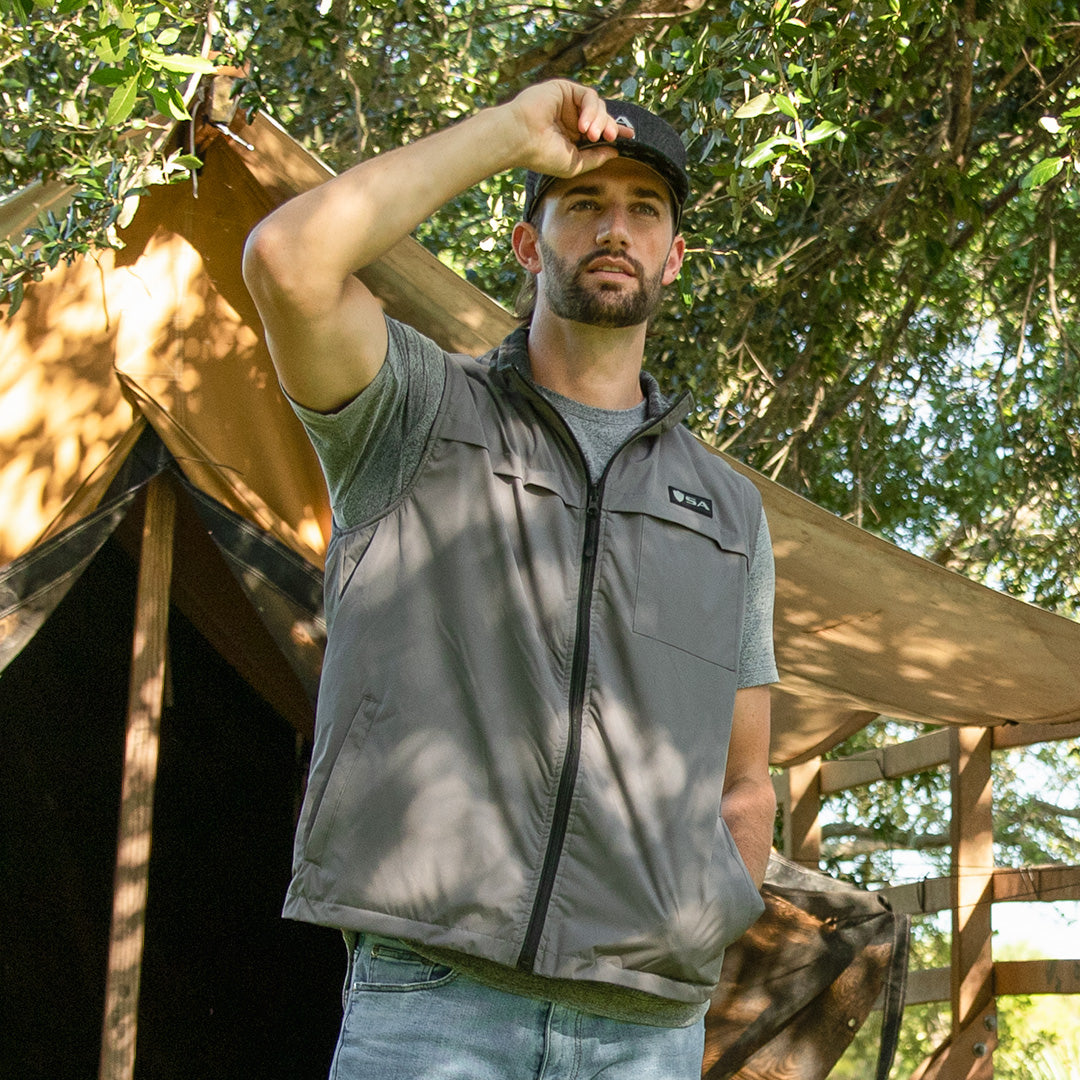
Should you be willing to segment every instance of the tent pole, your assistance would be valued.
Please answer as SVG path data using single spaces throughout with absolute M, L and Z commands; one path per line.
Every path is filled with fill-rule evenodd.
M 992 728 L 962 727 L 950 729 L 952 805 L 951 828 L 952 858 L 952 927 L 951 972 L 952 1035 L 937 1068 L 926 1075 L 934 1080 L 992 1080 L 997 1024 L 991 922 L 994 865 L 991 772 Z
M 145 928 L 153 804 L 157 772 L 160 719 L 162 710 L 176 502 L 175 492 L 167 478 L 159 475 L 149 482 L 146 497 L 137 594 L 111 928 L 99 1076 L 99 1080 L 130 1080 L 134 1073 L 138 1001 Z
M 784 856 L 810 869 L 819 870 L 821 851 L 820 809 L 821 805 L 821 757 L 815 757 L 806 762 L 790 766 L 787 771 L 789 786 L 789 797 L 784 806 Z

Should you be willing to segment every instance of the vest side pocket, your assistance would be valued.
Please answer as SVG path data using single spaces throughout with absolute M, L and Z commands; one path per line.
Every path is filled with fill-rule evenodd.
M 343 803 L 354 784 L 354 777 L 359 764 L 364 744 L 378 714 L 378 705 L 370 698 L 363 698 L 350 723 L 348 732 L 330 768 L 329 776 L 320 798 L 304 811 L 309 815 L 308 829 L 303 848 L 304 861 L 319 863 L 325 848 L 326 840 L 332 833 Z
M 714 847 L 710 868 L 710 889 L 718 909 L 718 938 L 726 947 L 743 934 L 764 912 L 765 906 L 760 891 L 755 885 L 736 845 L 729 828 L 722 817 L 718 817 Z

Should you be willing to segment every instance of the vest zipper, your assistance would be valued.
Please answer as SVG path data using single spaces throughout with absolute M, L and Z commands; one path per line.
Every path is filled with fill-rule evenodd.
M 601 518 L 600 511 L 602 477 L 599 484 L 588 483 L 586 517 L 580 578 L 574 653 L 572 662 L 569 698 L 569 734 L 557 792 L 554 812 L 539 883 L 529 923 L 517 964 L 520 970 L 532 971 L 543 929 L 566 834 L 580 756 L 581 732 L 589 651 L 590 612 Z
M 607 475 L 616 459 L 627 446 L 641 436 L 658 428 L 661 423 L 683 406 L 689 395 L 685 394 L 656 417 L 633 433 L 615 450 L 597 482 L 587 481 L 586 521 L 583 542 L 574 649 L 569 696 L 569 734 L 557 791 L 552 823 L 533 907 L 516 966 L 521 971 L 533 971 L 566 835 L 579 764 L 582 723 L 590 645 L 590 613 L 600 529 L 602 495 Z M 514 369 L 513 374 L 533 399 L 561 425 L 577 449 L 584 473 L 588 476 L 588 468 L 584 453 L 568 425 L 555 409 Z

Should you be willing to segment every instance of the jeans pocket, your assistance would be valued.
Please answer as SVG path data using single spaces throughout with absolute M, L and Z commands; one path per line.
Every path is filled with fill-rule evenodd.
M 352 974 L 352 989 L 357 991 L 396 992 L 430 989 L 450 982 L 456 975 L 456 971 L 450 967 L 425 958 L 401 941 L 372 935 L 361 935 L 356 951 Z

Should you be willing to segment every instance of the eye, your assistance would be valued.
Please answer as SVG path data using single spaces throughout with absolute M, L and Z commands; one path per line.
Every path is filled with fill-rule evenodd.
M 660 209 L 655 203 L 643 203 L 635 204 L 634 211 L 642 216 L 655 217 L 660 217 Z
M 569 210 L 579 210 L 592 211 L 599 208 L 599 204 L 594 198 L 583 197 L 571 202 Z

